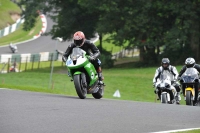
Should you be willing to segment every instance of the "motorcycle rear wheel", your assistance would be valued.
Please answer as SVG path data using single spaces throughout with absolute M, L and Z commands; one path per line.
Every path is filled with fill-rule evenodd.
M 80 99 L 85 99 L 87 94 L 87 88 L 83 87 L 82 82 L 81 75 L 74 75 L 74 83 L 77 94 L 78 95 Z
M 102 84 L 99 89 L 96 93 L 92 93 L 92 94 L 95 99 L 99 99 L 103 97 L 104 91 L 104 86 Z
M 186 91 L 186 105 L 193 106 L 192 94 L 191 91 Z

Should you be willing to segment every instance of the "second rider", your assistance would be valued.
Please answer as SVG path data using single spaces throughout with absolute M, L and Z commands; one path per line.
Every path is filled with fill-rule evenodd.
M 158 78 L 159 80 L 160 76 L 161 73 L 165 75 L 165 73 L 168 77 L 169 76 L 173 86 L 174 86 L 177 92 L 176 99 L 176 103 L 179 104 L 180 104 L 181 97 L 180 96 L 180 85 L 177 80 L 178 76 L 178 72 L 175 66 L 170 65 L 170 60 L 167 58 L 163 58 L 161 62 L 161 66 L 158 68 L 156 70 L 153 80 L 153 85 L 154 87 L 157 81 Z M 156 89 L 154 92 L 159 94 L 161 92 L 157 92 Z M 172 93 L 171 94 L 172 96 Z

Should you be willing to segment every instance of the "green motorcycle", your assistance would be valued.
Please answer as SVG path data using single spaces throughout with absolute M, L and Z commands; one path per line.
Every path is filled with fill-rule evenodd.
M 99 83 L 99 82 L 96 70 L 94 66 L 88 59 L 88 55 L 86 55 L 86 52 L 78 47 L 74 48 L 73 48 L 72 52 L 66 61 L 66 65 L 70 76 L 72 77 L 77 94 L 78 95 L 80 99 L 85 99 L 87 94 L 92 94 L 92 95 L 95 99 L 99 99 L 103 97 L 104 91 L 104 85 L 100 84 Z M 64 56 L 63 57 L 64 59 Z

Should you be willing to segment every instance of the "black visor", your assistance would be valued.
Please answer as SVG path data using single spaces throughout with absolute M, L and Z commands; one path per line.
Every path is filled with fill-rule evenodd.
M 168 69 L 169 65 L 169 63 L 162 63 L 162 68 L 163 66 L 164 70 Z
M 83 42 L 83 39 L 79 40 L 74 40 L 74 42 L 76 45 L 77 46 L 81 46 Z
M 193 64 L 186 64 L 186 67 L 189 68 L 193 67 L 195 65 Z

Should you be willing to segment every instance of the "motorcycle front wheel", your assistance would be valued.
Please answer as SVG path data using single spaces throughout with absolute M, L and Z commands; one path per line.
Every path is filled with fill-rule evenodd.
M 193 100 L 192 99 L 193 97 L 191 91 L 186 91 L 186 105 L 188 105 L 192 106 L 193 104 Z
M 80 99 L 85 99 L 87 94 L 87 88 L 85 87 L 83 87 L 83 83 L 81 77 L 81 75 L 77 74 L 79 75 L 74 75 L 74 83 L 77 94 L 78 95 Z
M 163 93 L 165 94 L 161 94 L 161 103 L 167 104 L 168 102 L 167 97 L 167 93 Z

